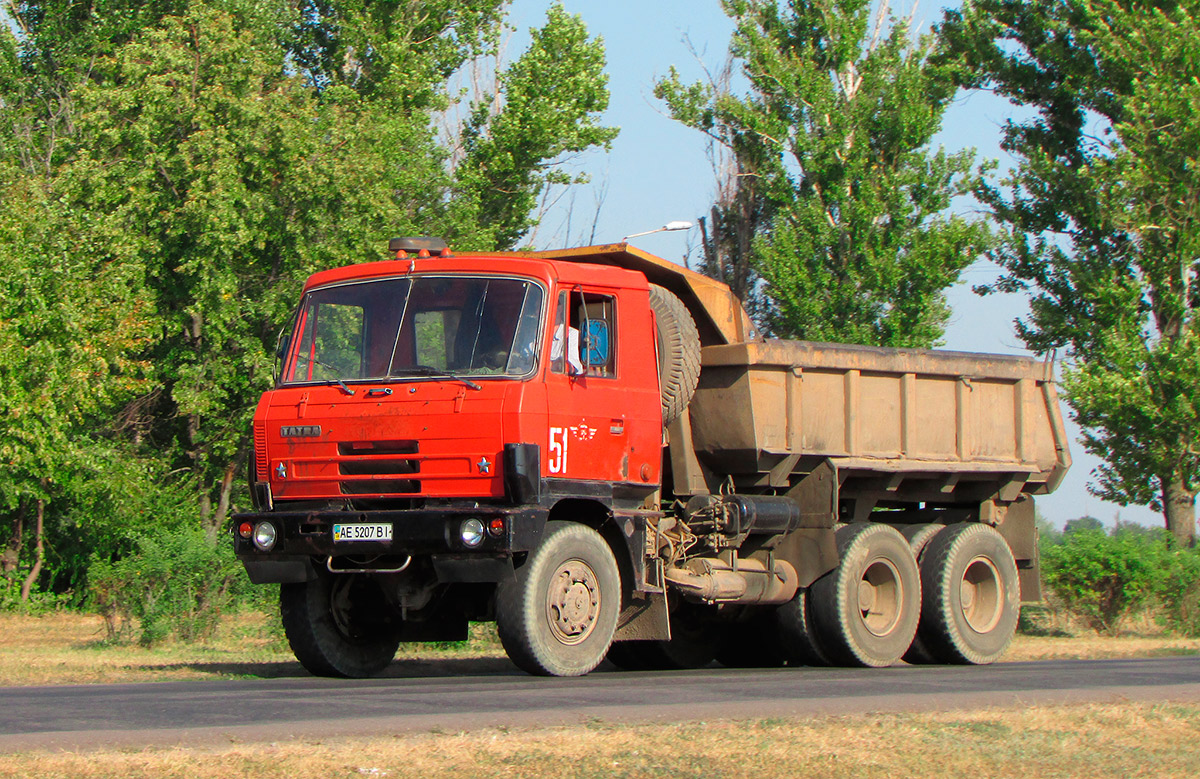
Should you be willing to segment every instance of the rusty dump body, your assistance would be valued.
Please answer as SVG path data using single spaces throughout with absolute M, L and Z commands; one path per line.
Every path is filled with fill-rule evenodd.
M 1070 463 L 1049 364 L 1018 357 L 772 340 L 704 348 L 699 386 L 689 408 L 693 447 L 699 462 L 713 473 L 727 474 L 747 486 L 782 481 L 784 474 L 806 470 L 806 460 L 827 459 L 836 467 L 854 519 L 866 519 L 876 508 L 924 502 L 977 504 L 988 499 L 1010 504 L 1022 495 L 1053 491 Z
M 282 355 L 280 381 L 262 398 L 254 421 L 253 511 L 235 515 L 234 547 L 254 582 L 281 584 L 281 615 L 295 656 L 314 674 L 370 676 L 389 664 L 400 641 L 463 640 L 468 621 L 495 620 L 505 649 L 518 667 L 536 674 L 579 675 L 607 659 L 624 669 L 698 667 L 717 660 L 727 665 L 889 665 L 899 662 L 987 663 L 1002 655 L 1014 635 L 1021 602 L 1041 600 L 1033 497 L 1053 491 L 1071 464 L 1050 363 L 1022 357 L 764 339 L 726 285 L 624 243 L 518 254 L 454 254 L 439 243 L 396 239 L 397 260 L 331 269 L 310 277 Z

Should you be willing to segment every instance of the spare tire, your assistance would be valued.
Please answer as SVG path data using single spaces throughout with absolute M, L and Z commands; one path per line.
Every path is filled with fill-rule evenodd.
M 656 285 L 650 285 L 650 304 L 656 319 L 656 332 L 663 427 L 667 426 L 681 415 L 691 400 L 698 382 L 700 370 L 700 340 L 694 320 L 680 299 L 669 291 Z

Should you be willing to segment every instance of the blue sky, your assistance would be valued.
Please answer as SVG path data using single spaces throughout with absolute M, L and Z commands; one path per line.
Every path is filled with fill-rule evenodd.
M 716 72 L 724 63 L 732 25 L 715 0 L 608 0 L 604 2 L 564 1 L 566 10 L 582 15 L 591 34 L 602 36 L 606 45 L 611 101 L 604 123 L 622 128 L 609 153 L 592 152 L 571 163 L 593 179 L 548 213 L 534 239 L 544 249 L 587 242 L 594 216 L 596 243 L 618 241 L 625 235 L 656 228 L 674 220 L 694 221 L 711 207 L 715 179 L 703 136 L 669 119 L 652 93 L 654 81 L 675 65 L 687 83 L 704 77 L 706 68 Z M 982 260 L 967 269 L 963 282 L 948 293 L 954 311 L 944 347 L 949 349 L 1028 355 L 1014 332 L 1013 320 L 1027 311 L 1022 295 L 978 297 L 969 287 L 995 278 L 996 267 Z M 1099 461 L 1084 452 L 1076 441 L 1078 431 L 1068 419 L 1074 466 L 1055 494 L 1037 499 L 1040 511 L 1057 526 L 1077 516 L 1092 515 L 1111 525 L 1118 511 L 1121 519 L 1161 527 L 1161 516 L 1143 507 L 1121 507 L 1098 499 L 1086 491 L 1091 472 Z M 960 95 L 935 142 L 953 150 L 972 146 L 983 157 L 1008 161 L 999 149 L 1000 127 L 1016 110 L 1004 100 L 985 94 Z M 509 19 L 517 31 L 509 42 L 509 51 L 518 52 L 526 45 L 528 28 L 541 25 L 552 0 L 514 0 Z M 638 247 L 678 262 L 698 241 L 698 230 L 685 233 L 661 233 L 631 240 Z M 917 21 L 926 25 L 941 17 L 940 7 L 920 5 Z M 899 12 L 907 12 L 909 4 L 896 3 Z

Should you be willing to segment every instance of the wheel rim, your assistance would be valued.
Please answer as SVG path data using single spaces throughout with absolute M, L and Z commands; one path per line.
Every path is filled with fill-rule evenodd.
M 590 566 L 581 560 L 574 559 L 561 564 L 551 577 L 547 601 L 547 616 L 551 631 L 556 640 L 567 646 L 582 643 L 595 629 L 601 608 L 601 597 L 598 577 Z
M 1000 621 L 1003 611 L 1002 587 L 1000 573 L 992 560 L 983 556 L 977 556 L 970 561 L 964 571 L 960 585 L 960 606 L 964 619 L 969 627 L 977 633 L 986 633 L 994 629 Z
M 892 632 L 900 621 L 903 601 L 903 588 L 901 576 L 898 569 L 891 561 L 884 559 L 876 559 L 866 568 L 858 584 L 857 599 L 857 607 L 863 624 L 869 632 L 876 636 L 883 637 Z

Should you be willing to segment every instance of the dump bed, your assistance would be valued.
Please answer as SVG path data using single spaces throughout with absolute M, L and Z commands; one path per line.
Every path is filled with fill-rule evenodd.
M 733 476 L 742 481 L 810 470 L 813 462 L 829 458 L 837 468 L 844 493 L 863 497 L 862 508 L 890 503 L 910 505 L 915 501 L 953 504 L 1016 500 L 1021 495 L 1051 492 L 1070 464 L 1050 363 L 1022 357 L 911 349 L 889 349 L 837 344 L 770 340 L 704 347 L 699 387 L 690 406 L 692 444 L 700 461 L 714 473 Z

